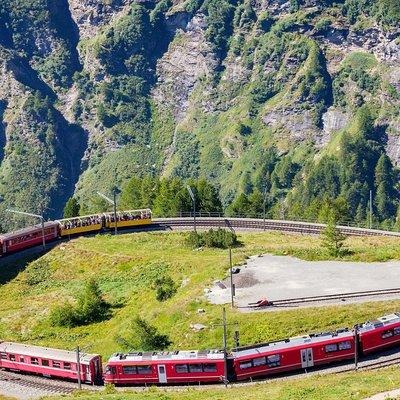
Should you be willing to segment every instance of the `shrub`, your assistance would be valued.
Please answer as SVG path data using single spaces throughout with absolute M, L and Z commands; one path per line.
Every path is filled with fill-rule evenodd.
M 77 305 L 75 306 L 69 303 L 64 305 L 55 307 L 51 312 L 49 317 L 51 325 L 55 326 L 72 327 L 98 322 L 107 319 L 109 316 L 109 304 L 104 301 L 100 290 L 97 284 L 94 280 L 91 280 L 86 283 L 84 291 L 80 295 L 77 300 Z
M 175 283 L 171 277 L 169 276 L 163 276 L 163 277 L 156 279 L 154 286 L 156 290 L 156 299 L 161 302 L 167 300 L 173 296 L 177 291 L 177 287 Z
M 117 338 L 118 343 L 122 342 L 127 349 L 133 349 L 143 351 L 163 350 L 169 347 L 172 343 L 168 336 L 164 334 L 160 334 L 156 328 L 140 317 L 136 317 L 132 322 L 130 329 L 130 334 L 127 339 L 121 338 Z
M 54 326 L 69 327 L 73 327 L 77 325 L 78 318 L 77 317 L 76 310 L 72 304 L 67 303 L 63 305 L 55 307 L 51 312 L 49 317 L 51 325 Z
M 236 234 L 230 231 L 223 229 L 219 228 L 216 230 L 210 229 L 209 231 L 198 233 L 192 231 L 186 239 L 188 245 L 195 248 L 203 246 L 213 248 L 221 248 L 225 249 L 230 247 L 239 245 L 240 243 L 237 238 Z

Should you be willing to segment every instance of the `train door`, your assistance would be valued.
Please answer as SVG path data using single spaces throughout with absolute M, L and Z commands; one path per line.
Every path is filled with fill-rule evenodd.
M 158 371 L 159 383 L 167 383 L 167 378 L 165 365 L 158 365 L 157 367 Z
M 89 365 L 82 365 L 82 367 L 84 375 L 85 382 L 92 383 L 92 378 L 91 374 L 90 367 Z
M 311 348 L 306 348 L 308 349 L 303 349 L 299 352 L 301 352 L 301 360 L 302 368 L 314 367 L 313 353 L 313 349 Z

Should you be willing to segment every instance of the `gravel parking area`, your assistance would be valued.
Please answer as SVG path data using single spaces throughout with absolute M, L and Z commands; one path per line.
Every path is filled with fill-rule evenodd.
M 367 263 L 332 261 L 304 261 L 288 256 L 278 256 L 266 254 L 261 256 L 254 256 L 249 259 L 246 265 L 240 266 L 240 272 L 234 275 L 234 283 L 236 287 L 235 303 L 239 307 L 246 307 L 248 303 L 255 302 L 264 297 L 271 301 L 301 297 L 318 296 L 330 294 L 345 293 L 382 289 L 400 288 L 400 261 L 393 261 L 381 263 Z M 230 282 L 229 277 L 211 288 L 211 292 L 207 294 L 208 299 L 215 304 L 230 303 Z M 361 301 L 382 300 L 381 296 L 362 299 Z

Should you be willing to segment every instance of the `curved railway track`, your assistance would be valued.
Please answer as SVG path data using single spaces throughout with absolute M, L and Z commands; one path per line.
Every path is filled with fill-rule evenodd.
M 327 225 L 323 224 L 293 221 L 275 220 L 265 220 L 261 219 L 239 218 L 209 217 L 197 217 L 195 226 L 201 229 L 214 228 L 224 228 L 234 230 L 275 231 L 305 234 L 320 234 L 323 228 Z M 195 220 L 191 217 L 163 218 L 153 219 L 152 229 L 167 229 L 176 230 L 193 228 Z M 368 229 L 341 225 L 337 227 L 341 232 L 349 236 L 379 236 L 400 237 L 400 232 Z

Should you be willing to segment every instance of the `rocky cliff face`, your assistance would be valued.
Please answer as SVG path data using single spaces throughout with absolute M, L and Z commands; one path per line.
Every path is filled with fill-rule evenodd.
M 376 125 L 382 126 L 385 131 L 387 153 L 395 164 L 400 163 L 400 47 L 399 30 L 395 23 L 384 23 L 377 16 L 360 11 L 355 18 L 348 12 L 350 0 L 334 5 L 328 1 L 240 0 L 236 1 L 166 0 L 59 0 L 52 2 L 41 0 L 24 0 L 18 8 L 14 0 L 7 0 L 0 8 L 0 139 L 2 208 L 12 206 L 34 211 L 43 206 L 50 217 L 59 216 L 67 198 L 76 193 L 87 212 L 100 206 L 91 196 L 96 189 L 109 190 L 115 185 L 120 186 L 132 175 L 154 174 L 207 177 L 220 185 L 223 202 L 231 201 L 238 192 L 255 185 L 263 167 L 263 153 L 272 145 L 277 147 L 280 155 L 291 154 L 295 157 L 305 146 L 312 149 L 310 157 L 315 157 L 350 123 L 358 108 L 367 103 L 376 110 Z M 21 184 L 18 190 L 14 184 L 19 176 Z

